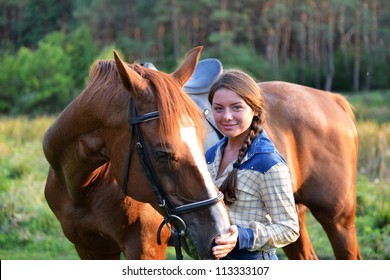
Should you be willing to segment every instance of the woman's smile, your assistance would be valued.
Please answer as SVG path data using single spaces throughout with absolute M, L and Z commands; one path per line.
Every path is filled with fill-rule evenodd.
M 235 128 L 237 124 L 229 123 L 223 123 L 222 125 L 225 131 L 226 130 L 231 130 Z

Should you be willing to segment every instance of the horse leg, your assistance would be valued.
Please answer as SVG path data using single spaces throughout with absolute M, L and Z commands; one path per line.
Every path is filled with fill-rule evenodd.
M 354 218 L 355 216 L 355 212 L 354 207 L 350 208 L 343 207 L 338 213 L 328 212 L 328 215 L 323 215 L 324 211 L 311 210 L 315 218 L 320 222 L 326 233 L 328 237 L 334 252 L 336 259 L 347 260 L 357 260 L 362 259 L 358 246 L 357 237 Z
M 297 209 L 300 231 L 300 237 L 295 242 L 283 247 L 283 249 L 287 257 L 291 260 L 317 260 L 318 258 L 310 241 L 305 222 L 307 207 L 302 204 L 297 204 Z
M 105 253 L 92 250 L 84 248 L 84 247 L 77 245 L 75 245 L 75 248 L 81 260 L 119 260 L 121 255 L 121 251 L 117 252 Z

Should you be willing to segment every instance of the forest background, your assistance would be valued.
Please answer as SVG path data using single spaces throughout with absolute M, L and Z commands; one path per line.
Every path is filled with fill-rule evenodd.
M 199 45 L 204 46 L 201 59 L 211 57 L 220 59 L 225 68 L 236 67 L 248 71 L 259 81 L 278 80 L 293 82 L 344 94 L 355 105 L 359 138 L 359 168 L 357 192 L 358 204 L 357 219 L 358 237 L 364 259 L 390 259 L 390 143 L 390 0 L 200 0 L 196 1 L 160 0 L 0 0 L 0 237 L 0 259 L 77 258 L 71 244 L 64 238 L 59 225 L 45 203 L 43 192 L 48 167 L 41 150 L 42 135 L 55 117 L 85 86 L 91 65 L 98 59 L 113 59 L 112 50 L 116 49 L 126 61 L 152 62 L 159 69 L 166 72 L 174 71 L 188 50 Z M 331 249 L 321 229 L 309 218 L 314 244 L 322 258 L 332 258 Z
M 168 0 L 0 0 L 0 114 L 29 114 L 56 113 L 81 91 L 84 86 L 90 65 L 98 58 L 112 58 L 112 49 L 117 49 L 129 63 L 135 60 L 151 61 L 161 70 L 172 71 L 187 51 L 197 45 L 204 45 L 203 57 L 216 57 L 223 61 L 226 67 L 235 66 L 247 70 L 259 80 L 283 80 L 334 91 L 354 91 L 390 88 L 390 2 L 385 0 L 284 0 L 278 1 L 240 0 L 208 0 L 190 1 Z

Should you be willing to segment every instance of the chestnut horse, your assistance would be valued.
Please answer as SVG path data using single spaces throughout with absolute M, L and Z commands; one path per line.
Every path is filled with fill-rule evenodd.
M 183 241 L 183 246 L 191 257 L 197 259 L 214 259 L 211 250 L 213 239 L 228 230 L 230 223 L 221 195 L 213 183 L 207 170 L 203 148 L 203 120 L 198 109 L 182 88 L 195 69 L 202 47 L 197 47 L 190 51 L 182 63 L 173 74 L 169 74 L 145 68 L 138 64 L 125 64 L 115 52 L 115 60 L 99 61 L 92 66 L 87 86 L 82 93 L 67 106 L 46 132 L 43 143 L 44 154 L 50 165 L 45 191 L 46 200 L 59 221 L 66 237 L 72 241 L 81 259 L 120 259 L 122 251 L 126 259 L 164 259 L 171 234 L 179 247 Z

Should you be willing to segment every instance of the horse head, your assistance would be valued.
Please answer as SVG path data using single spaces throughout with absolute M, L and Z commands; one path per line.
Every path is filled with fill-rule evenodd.
M 186 251 L 192 257 L 196 259 L 204 259 L 213 258 L 211 250 L 214 238 L 226 232 L 230 224 L 228 216 L 219 192 L 213 183 L 207 169 L 202 145 L 204 134 L 203 121 L 200 111 L 188 96 L 182 91 L 182 87 L 192 74 L 196 66 L 202 47 L 197 47 L 190 51 L 176 71 L 170 74 L 151 69 L 145 68 L 137 64 L 128 64 L 123 62 L 114 50 L 116 68 L 124 88 L 129 96 L 129 109 L 128 113 L 129 129 L 117 136 L 118 140 L 110 149 L 112 166 L 117 180 L 122 183 L 124 192 L 135 199 L 149 203 L 164 216 L 164 224 L 171 227 L 173 234 L 178 233 Z

